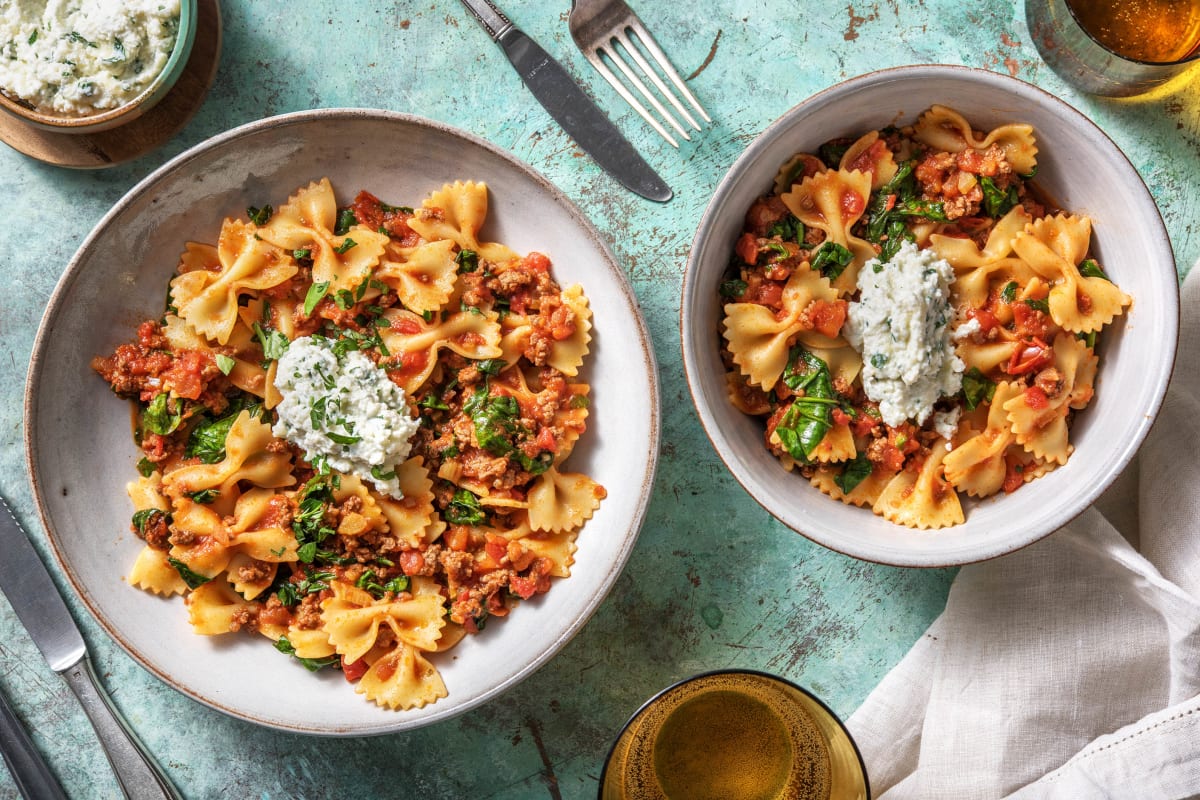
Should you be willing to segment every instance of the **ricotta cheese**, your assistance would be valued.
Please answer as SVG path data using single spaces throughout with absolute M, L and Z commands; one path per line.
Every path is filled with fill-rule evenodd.
M 6 94 L 27 101 L 40 110 L 73 116 L 85 116 L 124 105 L 144 91 L 164 68 L 174 47 L 180 19 L 180 0 L 19 0 L 0 4 L 0 85 Z
M 949 263 L 907 241 L 890 261 L 883 263 L 874 258 L 866 263 L 858 275 L 859 301 L 850 303 L 844 335 L 863 357 L 862 384 L 867 397 L 878 403 L 883 420 L 894 427 L 911 418 L 920 426 L 928 419 L 938 398 L 959 392 L 964 364 L 954 353 L 949 323 L 953 316 L 949 301 L 949 288 L 955 276 Z
M 335 355 L 332 341 L 320 336 L 298 337 L 279 360 L 275 383 L 283 398 L 275 409 L 278 419 L 273 428 L 274 435 L 288 440 L 304 450 L 306 458 L 315 465 L 323 461 L 334 470 L 369 481 L 381 492 L 396 498 L 403 497 L 395 471 L 407 457 L 411 448 L 410 440 L 418 428 L 418 422 L 409 415 L 405 392 L 366 356 L 357 350 Z

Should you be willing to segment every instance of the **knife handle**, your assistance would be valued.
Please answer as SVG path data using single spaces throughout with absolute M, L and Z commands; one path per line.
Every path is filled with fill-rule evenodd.
M 181 796 L 111 701 L 94 671 L 89 658 L 85 655 L 80 661 L 61 672 L 68 684 L 79 700 L 94 728 L 124 793 L 132 800 L 156 800 L 160 798 L 182 800 Z
M 66 794 L 29 737 L 25 728 L 9 704 L 4 694 L 0 691 L 0 753 L 22 797 L 40 800 L 67 800 Z
M 504 33 L 513 26 L 510 20 L 494 5 L 488 0 L 461 0 L 463 4 L 472 13 L 494 41 L 498 41 Z

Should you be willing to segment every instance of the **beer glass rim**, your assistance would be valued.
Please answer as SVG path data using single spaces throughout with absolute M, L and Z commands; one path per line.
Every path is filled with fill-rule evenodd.
M 812 700 L 835 722 L 845 735 L 852 748 L 858 763 L 867 797 L 871 796 L 867 769 L 857 743 L 844 722 L 823 700 L 807 689 L 784 677 L 763 671 L 749 668 L 732 668 L 711 670 L 684 677 L 657 691 L 640 705 L 619 729 L 607 751 L 599 780 L 597 797 L 602 798 L 607 776 L 618 744 L 634 722 L 643 713 L 669 693 L 686 685 L 705 678 L 735 675 L 748 675 L 763 678 L 778 683 L 795 690 Z
M 1132 64 L 1151 67 L 1171 67 L 1185 65 L 1200 59 L 1200 46 L 1195 47 L 1188 55 L 1180 59 L 1169 61 L 1152 61 L 1131 57 L 1117 52 L 1096 38 L 1080 20 L 1070 2 L 1064 2 L 1067 11 L 1078 28 L 1092 42 L 1116 59 Z

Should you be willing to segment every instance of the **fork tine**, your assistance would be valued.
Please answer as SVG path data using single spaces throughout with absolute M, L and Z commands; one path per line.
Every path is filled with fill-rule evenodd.
M 657 44 L 652 35 L 635 15 L 627 27 L 637 36 L 668 78 L 700 114 L 706 122 L 711 122 L 711 118 L 694 95 L 682 80 L 666 55 Z M 675 98 L 674 94 L 667 91 L 658 80 L 655 72 L 646 65 L 639 52 L 636 57 L 642 63 L 643 69 L 652 75 L 662 91 L 687 118 L 697 130 L 701 129 L 684 110 Z
M 627 103 L 672 146 L 678 148 L 678 143 L 667 131 L 649 112 L 607 66 L 599 55 L 601 51 L 598 49 L 585 53 L 586 58 Z M 618 63 L 615 59 L 613 63 Z
M 657 73 L 646 60 L 639 49 L 624 31 L 620 31 L 615 38 L 624 48 L 659 91 L 691 126 L 695 130 L 700 130 L 700 126 L 663 82 Z M 635 26 L 631 25 L 630 30 L 640 38 Z M 666 115 L 666 111 L 659 104 L 657 110 Z M 674 73 L 673 69 L 666 70 L 669 75 Z
M 601 46 L 600 51 L 602 55 L 607 55 L 612 62 L 620 71 L 626 79 L 645 99 L 677 133 L 686 140 L 691 139 L 685 130 L 666 109 L 628 65 L 616 47 L 605 48 Z M 614 35 L 613 40 L 623 46 L 627 52 L 634 48 L 622 34 Z

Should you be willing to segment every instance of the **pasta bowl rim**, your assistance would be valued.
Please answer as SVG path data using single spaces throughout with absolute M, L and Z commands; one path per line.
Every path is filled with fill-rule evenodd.
M 810 97 L 785 112 L 754 139 L 721 179 L 698 225 L 684 274 L 679 323 L 684 370 L 694 408 L 709 440 L 721 461 L 746 492 L 780 523 L 820 545 L 861 560 L 894 566 L 939 568 L 993 559 L 1034 543 L 1082 514 L 1119 475 L 1138 451 L 1161 405 L 1174 364 L 1179 328 L 1179 291 L 1173 251 L 1157 205 L 1133 165 L 1107 134 L 1071 105 L 1032 84 L 985 70 L 954 65 L 925 64 L 879 70 L 842 81 Z M 935 103 L 948 104 L 974 124 L 972 108 L 959 108 L 930 93 L 929 84 L 940 81 L 970 89 L 975 114 L 1012 106 L 1013 122 L 1028 122 L 1019 115 L 1026 108 L 1031 117 L 1054 114 L 1052 130 L 1085 138 L 1109 159 L 1121 180 L 1116 191 L 1148 224 L 1136 233 L 1152 246 L 1147 281 L 1154 284 L 1156 295 L 1135 297 L 1128 315 L 1105 329 L 1121 325 L 1117 340 L 1130 338 L 1124 327 L 1136 312 L 1143 328 L 1154 328 L 1156 339 L 1133 338 L 1124 361 L 1141 356 L 1147 365 L 1142 405 L 1123 409 L 1133 418 L 1126 439 L 1107 447 L 1083 438 L 1066 465 L 1026 485 L 1019 493 L 977 501 L 973 512 L 1001 502 L 1011 515 L 1029 507 L 1030 488 L 1040 483 L 1062 489 L 1032 524 L 1008 527 L 1001 533 L 987 534 L 972 522 L 971 510 L 963 524 L 937 530 L 915 530 L 888 522 L 867 509 L 848 506 L 821 493 L 799 474 L 787 472 L 761 443 L 761 421 L 757 437 L 736 428 L 719 363 L 719 304 L 714 298 L 736 237 L 718 241 L 736 216 L 738 233 L 748 206 L 731 205 L 733 195 L 758 197 L 767 192 L 779 166 L 793 153 L 815 146 L 825 139 L 796 141 L 793 132 L 822 119 L 825 138 L 855 134 L 838 120 L 841 113 L 888 89 L 897 96 L 876 116 L 908 122 Z M 1053 136 L 1035 126 L 1040 163 L 1054 159 Z M 1079 488 L 1069 482 L 1087 460 L 1104 459 L 1091 468 L 1093 481 Z M 1102 340 L 1097 399 L 1104 399 L 1108 344 Z M 773 469 L 795 482 L 795 495 L 785 502 Z M 1086 426 L 1101 409 L 1091 407 L 1082 413 Z
M 447 720 L 492 700 L 525 680 L 555 656 L 588 623 L 617 581 L 632 552 L 645 519 L 655 475 L 661 427 L 660 390 L 651 339 L 627 277 L 597 229 L 571 199 L 525 162 L 482 138 L 453 126 L 415 115 L 376 109 L 335 108 L 294 112 L 251 122 L 205 140 L 165 163 L 130 189 L 98 222 L 79 247 L 52 292 L 33 345 L 24 396 L 23 431 L 25 459 L 34 504 L 46 534 L 52 556 L 77 598 L 103 629 L 137 663 L 167 685 L 194 700 L 236 718 L 286 732 L 335 737 L 380 735 L 416 729 Z M 594 565 L 594 594 L 580 595 L 571 601 L 572 610 L 547 621 L 545 637 L 538 630 L 536 654 L 496 672 L 505 678 L 466 698 L 447 682 L 448 696 L 423 708 L 406 711 L 378 709 L 342 679 L 337 710 L 372 717 L 368 723 L 337 723 L 322 727 L 304 720 L 250 713 L 220 693 L 205 694 L 181 679 L 195 679 L 191 673 L 174 676 L 160 665 L 170 660 L 160 653 L 145 652 L 133 643 L 131 620 L 110 618 L 101 607 L 102 598 L 90 592 L 84 571 L 67 556 L 66 537 L 77 534 L 55 521 L 51 506 L 61 502 L 57 483 L 68 478 L 45 474 L 40 464 L 40 429 L 55 419 L 39 407 L 38 394 L 48 374 L 63 367 L 48 363 L 47 350 L 61 323 L 64 304 L 82 278 L 87 254 L 101 236 L 137 201 L 158 202 L 157 188 L 175 174 L 230 154 L 228 146 L 263 143 L 254 137 L 273 128 L 293 129 L 305 125 L 340 133 L 336 123 L 365 121 L 427 128 L 444 137 L 450 137 L 456 146 L 481 149 L 488 162 L 520 174 L 545 195 L 543 208 L 551 205 L 575 224 L 568 230 L 583 236 L 595 259 L 611 267 L 606 291 L 612 304 L 635 312 L 633 318 L 618 321 L 646 361 L 640 372 L 648 393 L 645 410 L 648 441 L 638 443 L 636 452 L 645 461 L 625 465 L 630 479 L 621 512 L 605 527 L 612 542 L 604 546 L 612 556 Z M 120 581 L 103 587 L 107 593 L 130 592 L 154 602 L 158 599 Z M 266 647 L 262 654 L 269 675 L 274 651 L 266 640 L 252 644 Z M 571 576 L 552 588 L 570 591 L 571 579 L 585 577 L 574 569 Z M 598 299 L 600 278 L 590 284 L 589 299 Z M 187 613 L 180 604 L 173 611 L 187 627 Z M 125 497 L 115 497 L 112 502 L 125 512 Z M 119 530 L 99 536 L 125 538 Z M 137 459 L 130 444 L 129 465 Z M 604 505 L 588 525 L 599 521 Z M 610 333 L 618 323 L 615 319 L 607 326 Z M 122 473 L 122 482 L 137 475 Z M 102 384 L 94 390 L 111 394 Z M 193 638 L 202 646 L 204 637 Z M 485 650 L 492 641 L 479 644 Z
M 116 107 L 81 116 L 74 116 L 41 110 L 0 90 L 0 112 L 5 112 L 29 125 L 46 131 L 63 134 L 94 134 L 121 126 L 137 119 L 152 109 L 173 87 L 186 66 L 195 41 L 199 0 L 180 0 L 180 19 L 176 39 L 167 61 L 146 87 L 134 97 Z

